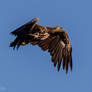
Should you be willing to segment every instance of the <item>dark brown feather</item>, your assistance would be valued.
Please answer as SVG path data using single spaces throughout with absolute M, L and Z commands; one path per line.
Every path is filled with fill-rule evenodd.
M 57 67 L 59 72 L 62 60 L 62 45 L 60 45 L 59 52 L 58 51 L 59 55 L 58 62 L 58 67 Z
M 62 66 L 63 64 L 63 69 L 65 69 L 67 74 L 68 70 L 68 68 L 70 64 L 70 68 L 72 72 L 72 49 L 69 38 L 66 31 L 62 29 L 61 28 L 56 26 L 57 27 L 45 27 L 35 23 L 40 19 L 38 18 L 36 18 L 31 21 L 25 24 L 12 32 L 11 33 L 16 36 L 16 38 L 11 44 L 10 42 L 10 47 L 14 47 L 13 48 L 17 47 L 17 49 L 21 46 L 19 45 L 23 45 L 23 46 L 29 43 L 33 45 L 37 45 L 44 51 L 48 50 L 48 51 L 52 57 L 51 59 L 54 64 L 55 67 L 57 64 L 57 68 L 59 72 L 61 66 L 61 62 L 63 63 Z
M 49 47 L 49 50 L 48 50 L 52 56 L 54 54 L 57 48 L 56 47 L 59 41 L 59 39 L 58 38 L 54 38 L 54 39 L 51 43 Z
M 69 61 L 68 60 L 68 56 L 65 58 L 67 58 L 66 65 L 66 74 L 68 71 L 68 65 Z
M 33 45 L 35 45 L 39 42 L 37 41 L 32 41 L 31 44 Z
M 71 54 L 69 60 L 70 64 L 70 68 L 72 72 L 72 57 Z
M 53 51 L 52 57 L 52 61 L 55 62 L 56 55 L 57 53 L 57 49 L 59 44 L 58 41 L 55 47 L 52 52 L 49 53 L 52 53 Z
M 57 47 L 55 54 L 55 58 L 54 65 L 55 67 L 58 61 L 59 55 L 60 43 L 61 42 L 58 42 Z

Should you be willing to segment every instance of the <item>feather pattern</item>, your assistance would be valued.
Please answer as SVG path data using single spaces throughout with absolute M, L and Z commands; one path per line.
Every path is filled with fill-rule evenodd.
M 34 18 L 34 19 L 20 27 L 12 32 L 11 33 L 16 36 L 16 38 L 11 44 L 10 42 L 10 47 L 14 47 L 13 48 L 17 47 L 17 50 L 21 45 L 23 46 L 29 43 L 33 45 L 37 45 L 44 51 L 48 50 L 49 54 L 50 52 L 52 63 L 53 61 L 54 66 L 58 65 L 57 66 L 58 72 L 60 69 L 62 63 L 63 70 L 64 69 L 65 69 L 67 74 L 69 66 L 70 64 L 70 68 L 72 72 L 72 47 L 70 43 L 70 41 L 68 35 L 66 31 L 60 27 L 57 26 L 53 27 L 48 27 L 42 26 L 38 24 L 35 23 L 40 19 L 38 18 Z

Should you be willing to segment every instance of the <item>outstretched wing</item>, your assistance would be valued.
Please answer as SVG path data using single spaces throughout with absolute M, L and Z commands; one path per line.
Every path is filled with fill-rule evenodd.
M 23 25 L 17 29 L 12 32 L 11 33 L 11 34 L 16 36 L 16 38 L 11 44 L 10 42 L 10 47 L 16 48 L 15 47 L 17 46 L 18 49 L 20 46 L 21 45 L 25 45 L 29 43 L 30 39 L 32 40 L 33 37 L 26 36 L 30 33 L 31 33 L 36 24 L 36 23 L 39 19 L 40 18 L 35 18 L 33 19 L 27 23 Z
M 39 19 L 40 18 L 35 18 L 33 19 L 27 23 L 23 25 L 17 29 L 10 33 L 16 36 L 21 35 L 19 34 L 24 34 L 24 35 L 30 31 L 31 30 L 32 30 L 36 23 Z
M 18 49 L 20 45 L 25 45 L 29 43 L 34 44 L 32 45 L 37 45 L 42 48 L 43 51 L 49 50 L 48 51 L 52 57 L 52 61 L 54 64 L 54 66 L 58 65 L 57 66 L 59 72 L 61 65 L 62 62 L 63 68 L 64 69 L 66 69 L 66 73 L 68 72 L 68 68 L 69 64 L 72 71 L 72 49 L 67 33 L 66 34 L 65 30 L 59 28 L 61 27 L 48 27 L 50 28 L 42 26 L 41 26 L 35 23 L 40 19 L 38 18 L 36 18 L 32 20 L 26 24 L 25 24 L 21 27 L 12 32 L 11 33 L 16 36 L 16 38 L 11 44 L 10 42 L 10 47 L 14 47 L 15 49 L 16 45 Z
M 72 48 L 70 44 L 65 44 L 62 40 L 64 39 L 60 39 L 60 38 L 58 35 L 54 38 L 56 39 L 52 39 L 54 40 L 50 43 L 49 48 L 49 50 L 48 50 L 50 53 L 52 57 L 52 60 L 54 64 L 55 67 L 57 63 L 58 65 L 57 67 L 59 72 L 61 64 L 62 63 L 63 65 L 63 69 L 66 69 L 66 74 L 68 71 L 68 66 L 70 63 L 70 67 L 72 71 L 72 55 L 71 57 Z M 63 61 L 64 62 L 62 62 L 62 61 Z
M 65 38 L 64 39 L 60 37 L 60 34 L 59 36 L 58 34 L 53 36 L 49 35 L 48 36 L 45 40 L 33 41 L 32 44 L 34 45 L 38 44 L 39 46 L 40 47 L 41 47 L 43 51 L 48 50 L 48 51 L 52 57 L 52 61 L 54 64 L 54 66 L 58 65 L 57 66 L 59 72 L 61 66 L 61 62 L 64 62 L 62 63 L 63 65 L 63 69 L 66 69 L 66 74 L 68 71 L 68 67 L 70 63 L 70 67 L 72 71 L 72 53 L 71 55 L 72 51 L 72 48 L 69 42 L 69 44 L 64 43 L 64 41 L 63 41 Z

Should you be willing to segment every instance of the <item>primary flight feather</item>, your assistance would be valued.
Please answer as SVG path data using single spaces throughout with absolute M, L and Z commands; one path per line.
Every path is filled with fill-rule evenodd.
M 65 69 L 67 74 L 68 70 L 68 67 L 69 65 L 72 72 L 72 46 L 71 46 L 69 38 L 67 32 L 63 29 L 61 28 L 63 27 L 56 26 L 52 27 L 48 27 L 42 26 L 38 24 L 37 25 L 37 21 L 41 18 L 35 18 L 33 19 L 27 23 L 17 29 L 12 32 L 11 33 L 11 34 L 16 36 L 15 40 L 11 43 L 10 42 L 10 47 L 14 47 L 13 48 L 17 47 L 17 50 L 20 46 L 21 45 L 23 46 L 29 43 L 33 45 L 37 45 L 44 51 L 48 50 L 48 51 L 52 57 L 51 59 L 54 64 L 55 67 L 57 64 L 57 68 L 59 72 L 61 66 L 61 62 L 64 70 Z

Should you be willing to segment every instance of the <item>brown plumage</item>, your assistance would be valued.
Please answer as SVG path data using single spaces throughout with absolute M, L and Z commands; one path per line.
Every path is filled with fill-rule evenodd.
M 21 44 L 23 46 L 29 43 L 33 45 L 37 45 L 44 51 L 48 50 L 48 51 L 52 57 L 51 59 L 54 64 L 55 67 L 57 65 L 58 72 L 60 70 L 61 64 L 62 62 L 63 68 L 64 69 L 65 69 L 67 74 L 68 70 L 68 68 L 70 64 L 70 68 L 72 72 L 72 46 L 71 46 L 69 38 L 66 31 L 60 27 L 58 26 L 52 27 L 48 27 L 42 26 L 36 23 L 39 19 L 40 18 L 35 18 L 33 19 L 29 22 L 25 24 L 19 28 L 15 30 L 12 32 L 11 33 L 11 34 L 16 36 L 16 38 L 11 44 L 10 42 L 10 47 L 16 48 L 15 47 L 19 48 Z

